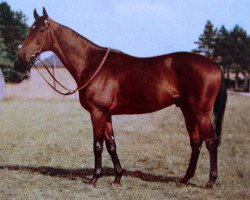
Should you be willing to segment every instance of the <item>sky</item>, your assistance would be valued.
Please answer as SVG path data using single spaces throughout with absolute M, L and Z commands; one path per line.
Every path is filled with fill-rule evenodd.
M 223 24 L 229 31 L 237 24 L 250 34 L 250 0 L 4 0 L 10 5 L 12 10 L 21 11 L 25 14 L 28 19 L 26 24 L 30 25 L 34 22 L 33 11 L 36 8 L 39 14 L 42 14 L 42 8 L 45 7 L 50 18 L 59 23 L 69 27 L 100 46 L 114 48 L 135 56 L 144 57 L 157 55 L 181 51 L 190 51 L 198 46 L 194 44 L 202 33 L 207 20 L 211 20 L 215 27 L 220 28 Z

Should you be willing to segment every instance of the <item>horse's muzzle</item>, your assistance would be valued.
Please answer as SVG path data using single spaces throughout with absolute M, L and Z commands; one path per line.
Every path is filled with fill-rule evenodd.
M 35 63 L 36 59 L 40 54 L 40 52 L 39 51 L 35 51 L 35 53 L 30 56 L 31 55 L 28 55 L 24 50 L 23 52 L 21 48 L 18 53 L 18 56 L 19 62 L 27 65 L 31 65 Z

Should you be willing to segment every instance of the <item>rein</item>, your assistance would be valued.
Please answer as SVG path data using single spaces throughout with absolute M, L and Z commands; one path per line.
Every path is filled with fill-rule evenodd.
M 46 70 L 56 83 L 57 83 L 63 88 L 68 91 L 65 93 L 60 91 L 49 82 L 42 74 L 39 70 L 37 66 L 36 66 L 34 61 L 33 65 L 37 70 L 41 76 L 50 87 L 58 93 L 62 95 L 69 95 L 73 94 L 78 91 L 83 89 L 89 85 L 89 84 L 95 77 L 101 69 L 102 68 L 104 64 L 107 59 L 108 55 L 109 54 L 111 49 L 109 47 L 101 62 L 97 69 L 87 82 L 81 86 L 76 88 L 77 89 L 72 90 L 67 88 L 60 83 L 49 70 L 47 66 L 42 62 L 38 59 L 43 65 L 44 66 Z

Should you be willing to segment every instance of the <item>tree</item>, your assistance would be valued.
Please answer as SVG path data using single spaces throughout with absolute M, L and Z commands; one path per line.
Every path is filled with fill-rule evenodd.
M 238 90 L 238 81 L 239 77 L 238 76 L 241 70 L 246 68 L 246 67 L 249 63 L 248 64 L 249 58 L 248 60 L 249 55 L 247 55 L 247 47 L 247 39 L 248 37 L 246 31 L 237 25 L 233 28 L 233 30 L 229 33 L 230 45 L 230 51 L 232 59 L 232 66 L 235 72 L 236 76 L 235 85 L 235 89 Z
M 238 75 L 241 70 L 250 70 L 250 38 L 245 30 L 237 25 L 229 32 L 223 25 L 217 32 L 217 28 L 214 28 L 212 23 L 208 20 L 202 33 L 199 38 L 199 41 L 194 43 L 198 44 L 198 48 L 192 51 L 205 55 L 213 59 L 221 65 L 227 72 L 227 80 L 229 80 L 229 75 L 230 69 L 234 70 L 236 76 L 235 85 L 235 89 L 239 88 L 238 87 Z
M 6 66 L 11 65 L 11 61 L 12 60 L 8 59 L 7 54 L 8 56 L 7 48 L 4 43 L 4 39 L 1 35 L 1 31 L 0 33 L 0 66 L 4 66 L 4 65 Z
M 193 50 L 193 52 L 199 53 L 205 56 L 209 57 L 213 57 L 213 55 L 214 47 L 217 35 L 217 31 L 216 27 L 214 30 L 214 25 L 208 20 L 206 24 L 204 29 L 203 34 L 200 35 L 199 40 L 194 44 L 198 44 L 198 48 Z
M 19 46 L 25 38 L 27 34 L 28 27 L 26 23 L 26 17 L 22 12 L 12 11 L 9 5 L 5 2 L 1 2 L 0 5 L 0 66 L 7 81 L 14 82 L 18 82 L 24 79 L 27 75 L 27 67 L 19 63 L 17 57 L 17 51 Z
M 250 61 L 249 40 L 250 38 L 248 37 L 247 32 L 240 27 L 236 25 L 232 31 L 231 34 L 232 46 L 233 52 L 234 62 L 239 64 L 242 68 L 243 69 L 248 69 L 246 68 L 250 65 Z
M 203 32 L 199 37 L 199 41 L 194 43 L 198 44 L 198 48 L 193 51 L 215 59 L 220 57 L 221 63 L 219 63 L 225 67 L 231 66 L 229 65 L 235 64 L 239 65 L 243 69 L 247 69 L 250 64 L 250 38 L 245 30 L 237 25 L 229 32 L 223 25 L 217 32 L 217 28 L 213 28 L 212 22 L 208 21 Z
M 233 62 L 231 57 L 230 50 L 231 46 L 230 48 L 231 43 L 228 30 L 223 26 L 219 29 L 215 42 L 214 49 L 214 56 L 215 58 L 220 57 L 221 59 L 221 64 L 225 66 L 226 66 L 232 63 Z
M 229 77 L 230 67 L 233 62 L 230 51 L 231 45 L 230 37 L 229 36 L 229 31 L 224 27 L 226 26 L 222 26 L 219 30 L 217 34 L 217 37 L 215 41 L 214 52 L 214 59 L 215 57 L 218 61 L 219 59 L 219 63 L 227 73 L 227 80 L 229 80 Z

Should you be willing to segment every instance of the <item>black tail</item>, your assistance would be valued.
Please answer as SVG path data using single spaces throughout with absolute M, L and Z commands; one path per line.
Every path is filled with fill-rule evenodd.
M 214 106 L 213 112 L 214 114 L 214 122 L 215 130 L 217 137 L 217 145 L 219 146 L 221 142 L 221 136 L 222 126 L 223 118 L 226 106 L 227 98 L 227 92 L 226 88 L 225 81 L 223 74 L 222 73 L 222 77 L 221 86 L 219 92 L 215 101 Z

